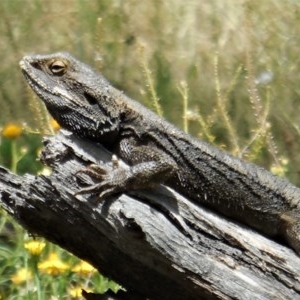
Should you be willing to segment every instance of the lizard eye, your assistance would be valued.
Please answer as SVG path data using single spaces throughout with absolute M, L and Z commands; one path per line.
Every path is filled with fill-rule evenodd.
M 53 62 L 52 62 L 49 67 L 50 71 L 54 74 L 52 75 L 63 76 L 61 75 L 65 74 L 67 68 L 67 64 L 64 62 L 60 60 L 58 60 Z

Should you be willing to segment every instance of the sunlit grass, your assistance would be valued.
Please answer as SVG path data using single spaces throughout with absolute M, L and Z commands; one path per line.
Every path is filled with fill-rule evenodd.
M 24 236 L 19 240 L 20 244 L 15 244 L 15 247 L 10 247 L 13 252 L 8 255 L 4 247 L 0 249 L 1 258 L 0 271 L 1 278 L 0 291 L 1 299 L 31 299 L 29 300 L 51 299 L 51 297 L 61 297 L 65 299 L 79 299 L 81 296 L 81 290 L 97 293 L 103 293 L 110 289 L 116 292 L 120 287 L 115 283 L 103 277 L 89 264 L 69 254 L 58 247 L 42 240 L 30 240 L 19 227 L 15 234 Z

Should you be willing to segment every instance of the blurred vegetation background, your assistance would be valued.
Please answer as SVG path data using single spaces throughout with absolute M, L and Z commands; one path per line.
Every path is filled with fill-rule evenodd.
M 30 172 L 35 173 L 42 167 L 35 161 L 42 136 L 49 129 L 48 119 L 41 103 L 32 93 L 23 79 L 18 64 L 23 55 L 31 53 L 50 53 L 58 51 L 68 51 L 81 60 L 92 65 L 101 72 L 117 87 L 133 98 L 143 103 L 154 110 L 159 110 L 153 103 L 158 99 L 165 118 L 197 137 L 207 140 L 228 151 L 264 166 L 277 174 L 288 177 L 296 185 L 300 186 L 300 118 L 300 74 L 299 70 L 300 2 L 295 0 L 270 0 L 266 1 L 250 0 L 229 1 L 195 0 L 150 0 L 146 1 L 124 0 L 0 0 L 0 131 L 10 123 L 19 124 L 26 129 L 17 147 L 7 141 L 4 136 L 0 137 L 0 164 L 10 166 L 20 173 Z M 28 157 L 19 163 L 15 156 L 21 155 L 24 146 Z
M 0 127 L 13 120 L 27 125 L 30 129 L 42 131 L 46 126 L 41 113 L 41 104 L 30 92 L 17 65 L 23 55 L 30 53 L 49 53 L 57 51 L 67 51 L 98 69 L 116 86 L 132 97 L 151 107 L 151 99 L 157 94 L 166 118 L 181 127 L 186 119 L 190 133 L 214 142 L 235 154 L 239 154 L 268 168 L 273 164 L 280 165 L 282 157 L 288 166 L 285 173 L 294 183 L 299 184 L 299 121 L 300 85 L 298 43 L 299 39 L 300 3 L 292 0 L 244 1 L 151 0 L 147 1 L 127 0 L 66 0 L 62 1 L 30 0 L 0 0 L 0 33 L 1 39 L 0 50 Z M 188 99 L 186 111 L 183 100 Z

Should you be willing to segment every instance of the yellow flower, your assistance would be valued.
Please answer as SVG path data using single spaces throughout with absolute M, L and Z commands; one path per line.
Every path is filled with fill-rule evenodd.
M 2 134 L 5 138 L 12 139 L 18 138 L 21 135 L 22 131 L 22 127 L 19 125 L 15 123 L 9 123 L 3 128 L 2 133 Z
M 284 157 L 280 157 L 279 160 L 280 163 L 274 163 L 271 167 L 270 169 L 272 173 L 278 176 L 282 176 L 281 177 L 285 176 L 285 175 L 288 170 L 288 166 L 289 160 Z
M 69 295 L 73 298 L 78 298 L 82 297 L 82 288 L 80 287 L 73 287 L 69 289 Z
M 38 264 L 38 268 L 41 272 L 46 274 L 55 276 L 60 274 L 64 272 L 69 269 L 69 265 L 64 263 L 58 256 L 56 253 L 51 253 L 48 258 L 47 260 Z
M 39 174 L 37 175 L 41 175 L 48 176 L 52 174 L 52 169 L 48 167 L 43 167 L 43 169 L 37 173 Z
M 73 272 L 83 276 L 88 275 L 89 275 L 96 272 L 96 270 L 93 266 L 88 263 L 84 261 L 80 261 L 77 265 L 75 265 L 72 269 Z
M 32 255 L 39 255 L 44 248 L 46 244 L 47 243 L 36 240 L 33 240 L 33 241 L 26 242 L 24 246 L 27 251 Z
M 58 131 L 60 129 L 60 125 L 59 124 L 55 119 L 51 119 L 50 122 L 51 127 L 55 130 L 53 131 Z
M 81 300 L 82 295 L 82 291 L 83 287 L 77 286 L 78 287 L 73 287 L 68 290 L 69 295 L 73 298 L 80 298 Z M 90 289 L 84 288 L 85 291 L 89 293 L 93 291 Z
M 31 271 L 25 268 L 21 268 L 11 277 L 11 281 L 15 284 L 20 284 L 27 281 L 27 280 L 32 278 L 32 274 Z

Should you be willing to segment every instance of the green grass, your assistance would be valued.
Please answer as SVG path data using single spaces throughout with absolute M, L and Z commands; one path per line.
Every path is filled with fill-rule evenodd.
M 0 129 L 12 122 L 23 125 L 27 131 L 15 140 L 0 138 L 0 163 L 21 174 L 28 172 L 36 174 L 44 168 L 36 161 L 42 135 L 49 132 L 49 120 L 44 108 L 31 92 L 24 81 L 17 63 L 26 53 L 48 53 L 62 50 L 67 51 L 101 71 L 114 85 L 160 114 L 186 131 L 234 154 L 262 165 L 298 185 L 300 181 L 299 167 L 300 163 L 299 149 L 300 75 L 298 38 L 300 34 L 300 2 L 291 0 L 280 1 L 274 0 L 265 1 L 251 0 L 238 1 L 158 0 L 143 1 L 95 0 L 88 1 L 80 0 L 53 1 L 39 0 L 1 0 L 0 5 L 0 39 Z M 51 284 L 40 282 L 39 291 L 34 292 L 29 289 L 30 284 L 17 286 L 9 283 L 17 266 L 24 266 L 30 259 L 24 247 L 24 231 L 2 212 L 0 220 L 0 293 L 4 299 L 22 299 L 28 291 L 33 299 L 53 293 Z M 68 297 L 67 286 L 62 283 L 61 295 Z M 58 276 L 55 281 L 67 282 L 64 276 Z M 44 260 L 49 252 L 47 244 L 44 256 L 39 259 Z M 73 276 L 71 270 L 66 278 Z

